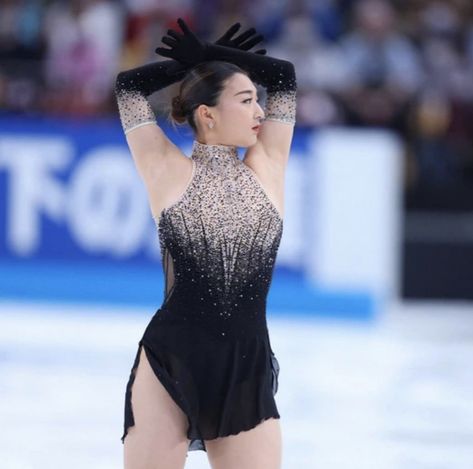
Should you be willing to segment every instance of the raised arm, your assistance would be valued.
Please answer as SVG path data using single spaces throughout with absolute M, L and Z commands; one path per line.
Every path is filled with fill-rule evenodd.
M 213 58 L 232 62 L 248 72 L 252 80 L 265 88 L 267 95 L 265 109 L 265 117 L 260 130 L 257 144 L 248 149 L 247 155 L 252 152 L 263 153 L 271 160 L 280 166 L 285 167 L 289 156 L 295 122 L 296 104 L 296 91 L 297 85 L 294 65 L 290 62 L 269 56 L 262 56 L 249 52 L 234 50 L 222 46 L 208 45 L 207 54 Z
M 148 100 L 151 94 L 176 82 L 183 78 L 185 71 L 169 76 L 167 72 L 168 68 L 175 63 L 172 59 L 148 64 L 132 69 L 120 72 L 117 76 L 115 87 L 115 91 L 121 123 L 132 155 L 139 173 L 145 180 L 150 174 L 160 171 L 166 159 L 174 153 L 178 154 L 180 151 L 167 137 L 157 124 L 155 115 Z
M 148 100 L 148 96 L 155 92 L 183 79 L 186 73 L 193 64 L 182 64 L 173 60 L 167 60 L 149 64 L 131 70 L 120 72 L 117 77 L 115 90 L 121 122 L 131 151 L 140 174 L 145 178 L 151 173 L 155 172 L 170 155 L 182 155 L 179 149 L 170 141 L 156 124 L 156 118 Z M 240 27 L 240 23 L 235 23 L 216 40 L 215 45 L 224 46 L 231 49 L 249 50 L 264 38 L 251 28 L 235 36 Z M 168 30 L 169 35 L 164 42 L 172 45 L 176 38 L 174 30 Z M 254 54 L 260 57 L 266 53 L 266 49 L 258 49 Z
M 277 81 L 274 83 L 265 79 L 264 73 L 262 79 L 256 76 L 253 80 L 265 87 L 267 93 L 265 109 L 265 117 L 258 138 L 258 143 L 253 147 L 248 150 L 248 154 L 254 151 L 259 151 L 258 146 L 260 145 L 269 159 L 278 163 L 282 168 L 286 167 L 288 161 L 294 129 L 296 112 L 296 81 L 295 70 L 293 64 L 287 61 L 273 59 L 274 68 L 278 68 L 278 71 L 274 71 L 272 77 L 278 77 Z

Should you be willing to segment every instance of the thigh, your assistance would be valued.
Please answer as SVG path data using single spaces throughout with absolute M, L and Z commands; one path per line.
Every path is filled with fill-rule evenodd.
M 238 434 L 205 441 L 209 461 L 211 465 L 212 469 L 281 469 L 282 445 L 282 437 L 280 423 L 280 419 L 271 418 L 264 421 L 252 429 Z
M 187 417 L 174 401 L 153 372 L 146 355 L 145 350 L 141 348 L 139 363 L 132 389 L 131 401 L 135 425 L 128 428 L 128 433 L 124 441 L 124 469 L 183 469 L 186 459 L 189 441 L 186 436 L 187 422 Z

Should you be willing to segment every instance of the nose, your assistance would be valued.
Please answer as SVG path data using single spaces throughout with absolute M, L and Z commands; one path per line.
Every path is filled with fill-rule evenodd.
M 265 114 L 262 108 L 259 104 L 260 103 L 256 103 L 257 109 L 255 116 L 255 118 L 261 121 L 264 120 Z

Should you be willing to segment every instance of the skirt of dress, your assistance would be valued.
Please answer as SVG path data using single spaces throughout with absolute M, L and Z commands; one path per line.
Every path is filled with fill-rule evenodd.
M 190 440 L 188 450 L 206 450 L 204 441 L 230 435 L 251 429 L 266 419 L 280 417 L 274 397 L 278 389 L 279 364 L 271 348 L 268 333 L 260 333 L 244 339 L 232 340 L 217 340 L 203 329 L 179 323 L 162 324 L 153 319 L 148 325 L 142 338 L 139 342 L 137 352 L 126 388 L 125 401 L 123 444 L 129 427 L 134 425 L 133 409 L 131 403 L 132 388 L 139 362 L 141 347 L 144 347 L 147 358 L 157 378 L 188 418 L 187 438 Z

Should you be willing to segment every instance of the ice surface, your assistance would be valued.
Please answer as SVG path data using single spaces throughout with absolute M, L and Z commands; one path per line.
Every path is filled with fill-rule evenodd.
M 473 306 L 469 304 L 412 303 L 392 306 L 376 323 L 353 323 L 297 316 L 292 313 L 268 317 L 272 347 L 280 363 L 279 389 L 276 398 L 280 412 L 283 435 L 283 469 L 471 469 L 473 463 Z M 0 449 L 2 469 L 117 469 L 122 467 L 122 445 L 121 441 L 124 391 L 139 339 L 154 311 L 113 307 L 35 303 L 13 303 L 0 301 Z M 190 452 L 185 468 L 198 469 L 209 468 L 205 452 Z

